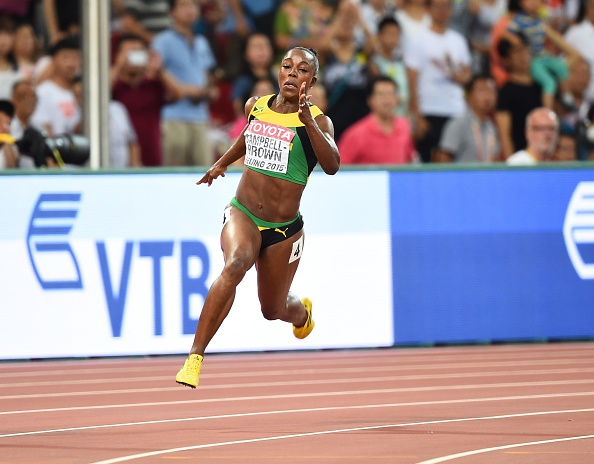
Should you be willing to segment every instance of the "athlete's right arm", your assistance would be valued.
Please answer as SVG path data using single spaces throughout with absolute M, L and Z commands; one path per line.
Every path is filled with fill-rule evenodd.
M 246 125 L 240 134 L 228 150 L 222 155 L 196 184 L 207 183 L 209 187 L 214 180 L 220 176 L 224 177 L 228 166 L 235 162 L 245 155 L 246 149 L 244 134 L 249 124 Z M 245 109 L 246 119 L 248 119 L 250 113 L 258 97 L 252 97 L 246 102 Z

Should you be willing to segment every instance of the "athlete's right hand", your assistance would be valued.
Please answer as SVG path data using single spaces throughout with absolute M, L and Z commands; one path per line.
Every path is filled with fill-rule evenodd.
M 227 169 L 227 167 L 218 165 L 215 163 L 204 175 L 196 184 L 198 185 L 206 183 L 210 186 L 214 180 L 220 176 L 225 178 L 225 172 Z

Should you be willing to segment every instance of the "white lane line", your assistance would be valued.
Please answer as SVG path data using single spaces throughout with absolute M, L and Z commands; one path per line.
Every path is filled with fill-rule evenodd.
M 220 402 L 231 401 L 235 399 L 249 401 L 285 398 L 289 395 L 276 395 L 275 397 L 267 396 L 236 398 L 222 398 L 214 400 L 188 400 L 157 402 L 135 403 L 73 407 L 12 411 L 0 413 L 4 415 L 32 413 L 67 412 L 86 410 L 96 410 L 115 409 L 134 408 L 139 407 L 184 405 L 201 403 Z M 594 391 L 587 391 L 583 392 L 557 393 L 530 395 L 519 395 L 500 397 L 492 397 L 470 398 L 451 400 L 438 400 L 418 402 L 392 403 L 392 405 L 412 406 L 421 405 L 428 405 L 458 403 L 464 403 L 498 401 L 506 401 L 528 399 L 559 398 L 564 397 L 594 396 Z M 309 395 L 303 394 L 297 396 L 302 397 Z M 333 394 L 337 392 L 327 392 Z
M 393 351 L 380 352 L 358 351 L 338 351 L 326 356 L 322 353 L 314 352 L 303 353 L 295 360 L 296 354 L 287 355 L 283 353 L 231 354 L 209 354 L 209 368 L 213 370 L 222 370 L 232 368 L 241 368 L 245 366 L 245 359 L 249 359 L 250 364 L 268 368 L 272 366 L 286 366 L 289 361 L 291 365 L 311 365 L 310 357 L 314 357 L 317 364 L 327 363 L 333 365 L 342 362 L 352 364 L 352 359 L 363 359 L 370 363 L 391 361 L 402 367 L 424 369 L 435 365 L 442 366 L 447 359 L 459 360 L 461 356 L 466 361 L 477 361 L 473 363 L 464 363 L 450 364 L 454 366 L 467 366 L 471 367 L 485 363 L 493 365 L 488 358 L 495 356 L 499 359 L 507 357 L 513 358 L 506 364 L 513 365 L 564 363 L 570 362 L 581 363 L 592 362 L 593 344 L 591 350 L 576 351 L 573 358 L 571 351 L 564 350 L 559 352 L 529 352 L 521 351 L 508 353 L 495 351 L 501 347 L 491 347 L 492 351 L 482 354 L 473 354 L 436 353 L 442 348 L 423 348 L 425 354 L 411 355 L 405 352 L 406 348 L 398 348 Z M 184 360 L 166 356 L 159 358 L 115 358 L 108 360 L 87 359 L 52 361 L 22 361 L 0 362 L 0 372 L 3 377 L 36 376 L 41 374 L 46 375 L 70 375 L 77 373 L 139 371 L 157 367 L 165 368 Z M 53 366 L 59 367 L 72 366 L 72 369 L 50 370 L 39 369 Z M 429 360 L 434 361 L 439 360 L 438 364 L 422 364 L 418 366 L 408 363 L 423 362 Z M 1 372 L 6 369 L 34 369 L 34 371 L 25 371 Z M 141 367 L 126 367 L 131 364 L 147 364 Z M 80 370 L 81 365 L 96 367 Z M 525 359 L 521 361 L 516 361 L 518 356 Z M 542 357 L 546 359 L 532 359 L 532 357 Z M 97 367 L 106 365 L 118 367 Z M 474 346 L 475 350 L 481 349 Z
M 374 381 L 379 379 L 392 380 L 420 380 L 458 378 L 490 377 L 505 376 L 580 374 L 594 372 L 594 368 L 569 368 L 565 369 L 551 369 L 511 371 L 472 372 L 464 373 L 459 372 L 447 374 L 431 374 L 401 375 L 373 378 Z M 206 373 L 201 376 L 201 380 L 216 378 L 230 378 L 278 376 L 300 376 L 322 374 L 335 374 L 356 373 L 361 374 L 373 372 L 394 371 L 394 366 L 383 366 L 374 368 L 350 368 L 267 371 L 246 373 L 210 374 Z M 94 384 L 125 383 L 143 383 L 163 381 L 172 381 L 172 375 L 167 376 L 112 378 L 92 379 L 64 381 L 31 382 L 7 384 L 0 384 L 0 388 L 21 387 L 37 388 L 43 386 L 85 385 Z M 363 383 L 370 380 L 362 375 L 360 377 L 344 379 L 330 379 L 280 382 L 269 382 L 270 385 L 284 385 L 317 383 Z M 234 384 L 225 383 L 225 387 L 234 388 Z M 263 384 L 254 384 L 255 387 Z
M 565 414 L 585 412 L 592 412 L 594 409 L 578 409 L 574 410 L 540 411 L 538 412 L 476 417 L 406 423 L 361 427 L 338 429 L 304 433 L 231 441 L 197 445 L 167 449 L 118 457 L 111 459 L 93 462 L 92 464 L 114 464 L 126 461 L 186 451 L 240 444 L 245 444 L 268 441 L 323 435 L 343 433 L 358 431 L 372 430 L 401 427 L 406 427 L 464 422 L 513 418 L 566 413 Z
M 373 381 L 394 381 L 427 380 L 459 378 L 466 378 L 527 376 L 534 375 L 552 375 L 581 374 L 594 372 L 594 368 L 578 368 L 574 369 L 557 369 L 535 370 L 479 372 L 442 374 L 397 375 L 393 376 L 371 377 L 328 378 L 322 379 L 299 380 L 249 383 L 229 383 L 208 385 L 202 389 L 240 388 L 270 386 L 348 383 L 367 383 Z M 27 387 L 36 388 L 40 386 L 87 385 L 117 383 L 144 383 L 173 380 L 171 376 L 160 376 L 156 377 L 141 377 L 110 379 L 100 379 L 63 382 L 41 382 L 6 385 L 6 387 Z M 322 373 L 329 374 L 348 373 L 341 369 L 331 369 L 323 371 L 286 371 L 282 375 L 296 375 L 300 376 L 317 374 Z M 394 371 L 389 368 L 380 368 L 376 369 L 356 369 L 352 372 L 362 373 L 379 372 L 387 370 Z M 228 374 L 223 377 L 266 377 L 266 372 L 254 373 L 248 376 Z M 212 375 L 204 374 L 201 379 L 213 379 Z M 10 398 L 10 396 L 0 396 L 0 399 Z
M 437 391 L 494 388 L 521 387 L 544 386 L 577 385 L 594 383 L 594 379 L 585 379 L 581 380 L 549 381 L 484 384 L 454 385 L 443 385 L 423 387 L 406 387 L 387 389 L 361 390 L 332 392 L 293 394 L 262 396 L 263 397 L 254 396 L 219 398 L 200 400 L 195 401 L 200 402 L 241 401 L 262 398 L 290 398 L 343 395 L 392 393 Z M 191 394 L 192 392 L 179 386 L 171 387 L 144 389 L 116 390 L 83 392 L 69 392 L 50 394 L 26 395 L 17 395 L 0 397 L 2 399 L 43 398 L 54 397 L 91 396 L 110 394 L 128 394 L 149 393 L 169 391 L 175 391 L 180 392 L 183 390 Z M 200 390 L 211 389 L 219 389 L 228 388 L 232 386 L 218 385 L 209 387 L 201 386 Z M 233 385 L 232 388 L 244 388 L 244 385 Z M 261 386 L 266 386 L 270 384 L 264 384 Z
M 283 410 L 260 411 L 245 413 L 239 413 L 209 416 L 200 416 L 185 418 L 179 418 L 119 423 L 51 429 L 25 432 L 17 432 L 8 434 L 0 435 L 0 439 L 21 436 L 41 435 L 45 434 L 75 431 L 125 427 L 145 425 L 156 425 L 160 424 L 209 420 L 231 418 L 298 413 L 305 412 L 314 412 L 381 408 L 448 404 L 459 404 L 483 402 L 506 401 L 529 399 L 540 399 L 573 396 L 591 396 L 593 392 L 586 392 L 575 394 L 555 394 L 482 398 L 472 399 L 442 400 L 419 402 L 393 403 L 370 404 L 362 405 L 325 407 Z
M 590 364 L 594 363 L 593 359 L 576 360 L 564 358 L 555 360 L 491 362 L 489 361 L 474 363 L 452 363 L 448 364 L 438 363 L 427 364 L 420 366 L 411 366 L 403 365 L 394 359 L 393 363 L 370 367 L 336 367 L 336 363 L 330 368 L 286 369 L 286 363 L 281 364 L 285 369 L 281 370 L 271 370 L 244 372 L 225 372 L 221 373 L 211 372 L 206 373 L 201 377 L 217 378 L 264 376 L 303 375 L 321 373 L 362 372 L 372 372 L 398 369 L 399 371 L 416 370 L 429 370 L 464 369 L 498 367 L 516 367 L 544 365 Z M 105 369 L 95 369 L 52 371 L 43 371 L 16 373 L 3 373 L 1 378 L 18 377 L 16 378 L 52 376 L 58 372 L 62 375 L 79 375 L 124 372 L 146 372 L 147 367 L 137 368 Z M 129 382 L 131 378 L 106 378 L 104 379 L 87 379 L 71 381 L 63 381 L 59 380 L 43 382 L 9 383 L 0 383 L 0 388 L 4 387 L 75 384 L 79 383 L 114 382 Z M 170 377 L 161 376 L 159 377 L 133 377 L 132 379 L 149 380 L 156 380 L 169 379 Z M 208 365 L 209 370 L 216 366 Z M 177 369 L 178 365 L 170 367 Z M 352 365 L 351 359 L 348 365 Z
M 594 438 L 594 435 L 585 435 L 583 436 L 577 436 L 554 439 L 539 441 L 519 443 L 494 447 L 480 449 L 444 456 L 420 462 L 417 464 L 437 464 L 448 461 L 473 455 L 514 448 L 560 442 Z

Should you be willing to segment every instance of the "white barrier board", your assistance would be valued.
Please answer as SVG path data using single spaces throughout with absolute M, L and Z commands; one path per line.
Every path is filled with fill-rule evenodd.
M 185 353 L 189 350 L 205 293 L 222 269 L 223 261 L 219 240 L 224 208 L 234 194 L 240 175 L 232 172 L 209 187 L 194 185 L 201 174 L 96 174 L 0 176 L 0 359 Z M 232 311 L 208 347 L 210 352 L 390 346 L 393 341 L 388 175 L 384 172 L 365 173 L 345 172 L 330 177 L 317 172 L 312 175 L 301 202 L 306 234 L 304 253 L 292 287 L 297 294 L 313 299 L 316 329 L 305 341 L 293 338 L 290 324 L 263 319 L 257 297 L 255 270 L 251 270 L 240 285 Z

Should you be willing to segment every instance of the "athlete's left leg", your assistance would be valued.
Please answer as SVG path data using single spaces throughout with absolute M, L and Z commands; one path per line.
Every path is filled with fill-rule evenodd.
M 261 253 L 256 263 L 258 288 L 258 293 L 262 312 L 265 318 L 271 320 L 279 319 L 291 323 L 297 327 L 303 326 L 308 318 L 308 314 L 303 304 L 295 294 L 288 292 L 298 267 L 303 250 L 304 234 L 302 230 L 290 238 L 279 243 L 270 246 Z

